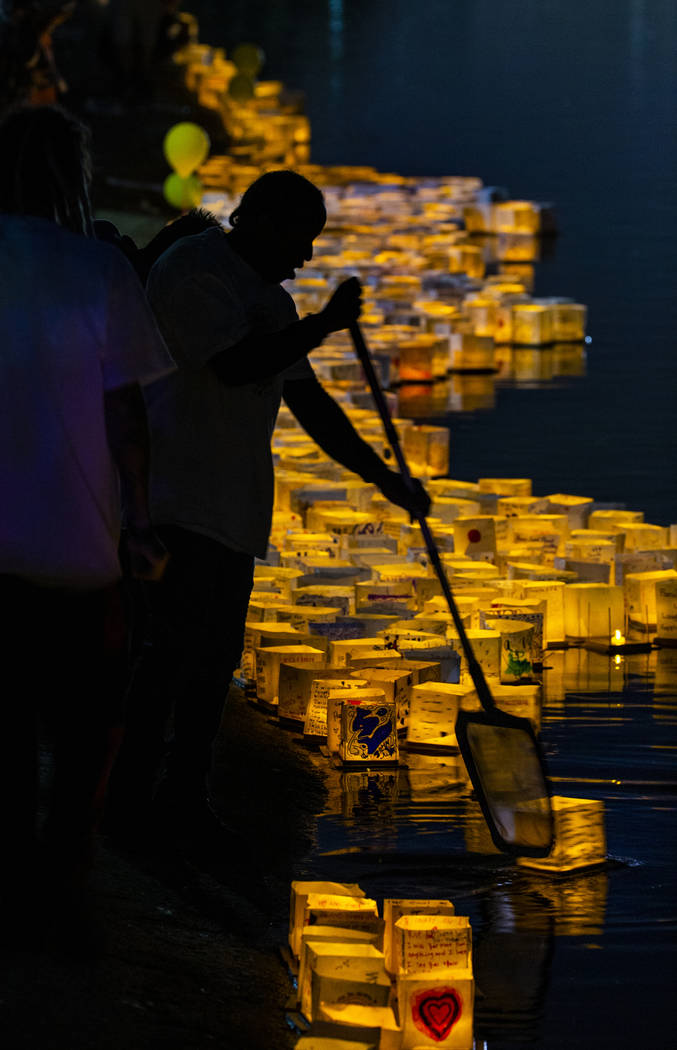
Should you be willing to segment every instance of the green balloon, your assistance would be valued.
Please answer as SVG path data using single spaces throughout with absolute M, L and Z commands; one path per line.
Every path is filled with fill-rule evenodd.
M 209 153 L 210 141 L 206 132 L 197 124 L 190 122 L 182 122 L 173 126 L 165 136 L 163 144 L 164 155 L 170 165 L 180 177 L 185 178 L 197 169 L 204 161 Z
M 265 56 L 263 50 L 257 45 L 249 43 L 242 43 L 236 46 L 231 56 L 231 60 L 235 65 L 239 73 L 243 73 L 251 77 L 257 76 L 265 61 Z
M 241 73 L 237 73 L 231 80 L 228 87 L 228 93 L 231 98 L 238 102 L 245 102 L 251 100 L 254 96 L 255 92 L 254 87 L 254 82 L 251 76 Z
M 165 180 L 163 186 L 164 199 L 173 207 L 184 212 L 200 205 L 203 193 L 203 187 L 201 181 L 194 175 L 183 177 L 176 173 L 171 173 Z

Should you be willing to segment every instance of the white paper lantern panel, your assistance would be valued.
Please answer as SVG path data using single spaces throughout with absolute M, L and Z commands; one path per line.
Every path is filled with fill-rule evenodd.
M 402 1031 L 401 1050 L 421 1050 L 425 1047 L 443 1047 L 447 1050 L 473 1050 L 473 1036 L 474 980 L 462 971 L 453 971 L 448 974 L 420 975 L 399 975 L 397 982 L 398 1009 Z

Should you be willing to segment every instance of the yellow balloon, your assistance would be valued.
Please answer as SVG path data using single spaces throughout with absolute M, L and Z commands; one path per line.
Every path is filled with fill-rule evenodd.
M 203 193 L 203 187 L 201 181 L 194 175 L 190 175 L 185 178 L 176 173 L 172 173 L 165 180 L 163 187 L 164 198 L 170 205 L 181 211 L 185 211 L 200 205 Z
M 170 165 L 180 177 L 185 178 L 195 171 L 197 167 L 204 162 L 209 152 L 210 142 L 208 135 L 199 125 L 191 122 L 182 122 L 173 126 L 165 136 L 163 144 L 164 155 Z
M 257 45 L 249 43 L 242 43 L 237 45 L 232 53 L 231 58 L 239 72 L 255 78 L 265 62 L 265 56 L 263 50 Z
M 254 82 L 251 76 L 242 73 L 238 73 L 229 81 L 228 92 L 229 96 L 238 102 L 246 102 L 253 98 L 255 93 L 254 88 Z

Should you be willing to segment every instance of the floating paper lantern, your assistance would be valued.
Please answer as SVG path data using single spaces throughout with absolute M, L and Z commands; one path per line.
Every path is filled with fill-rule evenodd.
M 515 233 L 534 234 L 540 232 L 540 208 L 533 202 L 516 200 L 514 201 L 503 201 L 495 203 L 493 214 L 495 232 L 500 233 Z
M 517 863 L 521 866 L 555 874 L 568 872 L 601 864 L 606 861 L 606 840 L 604 822 L 604 803 L 599 800 L 578 799 L 553 796 L 551 801 L 554 823 L 554 844 L 551 853 L 545 858 L 519 857 Z
M 394 927 L 398 920 L 405 915 L 424 915 L 455 916 L 455 907 L 450 900 L 420 899 L 390 899 L 386 898 L 383 902 L 384 934 L 384 952 L 386 969 L 391 973 L 396 973 L 399 968 L 394 958 L 393 945 Z
M 280 667 L 283 662 L 291 664 L 320 667 L 325 663 L 325 654 L 322 650 L 306 645 L 283 645 L 255 649 L 256 675 L 256 689 L 259 700 L 278 703 L 278 694 Z
M 302 992 L 301 1011 L 311 1021 L 318 1016 L 320 1003 L 331 1004 L 339 1002 L 356 1002 L 366 1005 L 387 1007 L 390 994 L 390 980 L 385 970 L 383 954 L 371 945 L 348 944 L 344 945 L 316 942 L 307 945 L 307 971 L 310 978 Z
M 503 516 L 512 518 L 524 515 L 535 515 L 544 514 L 547 506 L 547 500 L 531 496 L 522 496 L 510 495 L 508 496 L 502 496 L 497 499 L 497 513 Z
M 396 666 L 391 668 L 385 667 L 368 667 L 363 665 L 360 671 L 360 676 L 366 680 L 370 686 L 383 690 L 385 699 L 388 704 L 394 705 L 396 713 L 396 729 L 404 729 L 409 715 L 410 693 L 413 686 L 413 674 L 407 670 L 401 670 Z
M 658 585 L 666 583 L 671 584 L 667 591 L 663 591 L 663 600 L 677 584 L 677 571 L 670 569 L 665 571 L 634 573 L 625 576 L 624 588 L 628 627 L 633 637 L 646 637 L 658 630 Z
M 493 493 L 499 496 L 523 496 L 530 497 L 532 494 L 532 483 L 531 479 L 521 478 L 487 478 L 478 478 L 478 485 L 480 493 Z
M 615 526 L 622 526 L 627 523 L 640 523 L 644 521 L 644 513 L 640 511 L 635 511 L 620 509 L 610 509 L 608 510 L 594 510 L 590 515 L 588 525 L 590 529 L 606 529 Z
M 448 974 L 422 975 L 400 975 L 397 980 L 398 1009 L 402 1027 L 402 1037 L 401 1050 L 417 1050 L 424 1047 L 443 1047 L 455 1050 L 473 1050 L 473 1036 L 474 979 L 466 971 L 458 970 Z
M 561 514 L 533 513 L 527 513 L 516 516 L 509 516 L 508 527 L 508 540 L 512 546 L 516 546 L 536 542 L 542 545 L 544 552 L 549 557 L 553 557 L 563 550 L 564 544 L 569 534 L 568 516 Z M 502 497 L 498 502 L 500 506 L 504 498 L 510 500 L 514 497 Z
M 499 680 L 503 661 L 502 654 L 502 638 L 500 632 L 491 626 L 485 626 L 480 611 L 480 627 L 468 629 L 466 633 L 470 641 L 476 658 L 480 664 L 487 679 Z M 467 688 L 471 686 L 472 680 L 466 655 L 453 629 L 449 632 L 448 641 L 455 647 L 460 659 L 459 682 Z
M 624 631 L 624 614 L 623 587 L 594 583 L 572 583 L 564 589 L 564 609 L 565 631 L 568 638 L 576 639 L 591 638 L 609 638 L 617 630 Z
M 533 346 L 540 346 L 551 343 L 553 339 L 553 321 L 551 308 L 533 303 L 523 303 L 512 306 L 512 339 L 515 344 L 523 344 Z
M 303 724 L 305 721 L 314 686 L 327 688 L 330 683 L 335 685 L 337 681 L 345 681 L 345 676 L 340 668 L 333 667 L 319 668 L 281 662 L 279 669 L 278 686 L 278 714 L 281 720 Z
M 331 641 L 329 651 L 331 665 L 338 667 L 347 667 L 349 664 L 349 657 L 354 653 L 358 653 L 365 650 L 381 649 L 382 650 L 386 649 L 386 644 L 385 639 L 378 637 L 373 637 L 369 638 L 363 637 L 350 639 Z
M 457 330 L 451 334 L 449 342 L 450 350 L 449 367 L 452 372 L 492 372 L 496 370 L 494 340 L 492 336 L 481 335 L 471 331 L 466 332 Z
M 398 758 L 398 748 L 395 705 L 386 703 L 361 700 L 344 702 L 341 708 L 341 737 L 339 745 L 339 758 L 344 762 L 375 763 L 396 762 Z
M 565 494 L 554 494 L 547 497 L 548 503 L 548 509 L 550 513 L 561 514 L 566 514 L 568 519 L 570 529 L 581 529 L 586 527 L 593 504 L 593 499 L 586 497 L 582 497 Z
M 454 914 L 425 914 L 409 912 L 400 916 L 394 923 L 392 930 L 392 968 L 394 973 L 412 975 L 424 973 L 431 974 L 460 970 L 472 975 L 472 946 L 471 929 L 468 917 Z
M 380 951 L 381 931 L 376 929 L 351 928 L 347 926 L 330 926 L 314 924 L 303 926 L 300 931 L 300 943 L 297 988 L 297 1003 L 301 1003 L 302 998 L 308 994 L 307 983 L 309 979 L 307 946 L 314 943 L 332 944 L 336 946 L 359 945 L 370 945 Z
M 307 908 L 309 895 L 323 895 L 333 901 L 336 896 L 348 897 L 353 901 L 358 898 L 366 900 L 364 892 L 357 884 L 349 884 L 321 881 L 312 881 L 294 880 L 291 884 L 290 913 L 288 938 L 290 947 L 293 954 L 298 958 L 300 946 L 301 930 L 307 925 L 308 913 Z M 366 906 L 371 913 L 374 909 L 374 902 L 369 900 Z
M 468 685 L 439 682 L 426 682 L 412 687 L 410 694 L 410 707 L 406 738 L 409 750 L 446 750 L 457 748 L 455 727 L 461 700 L 469 692 Z
M 638 523 L 628 522 L 619 527 L 625 536 L 625 552 L 640 551 L 668 547 L 668 528 L 646 523 Z
M 586 319 L 587 311 L 584 305 L 576 303 L 559 303 L 551 305 L 552 323 L 552 332 L 554 341 L 559 343 L 574 342 L 582 342 L 585 336 Z
M 533 648 L 534 626 L 524 621 L 496 616 L 491 616 L 487 614 L 482 617 L 487 628 L 499 632 L 501 645 L 500 678 L 502 683 L 517 682 L 525 678 L 531 678 L 533 671 Z
M 339 756 L 342 728 L 342 707 L 344 703 L 352 700 L 357 703 L 362 702 L 380 705 L 385 702 L 385 695 L 382 689 L 376 688 L 370 688 L 366 680 L 356 678 L 341 684 L 328 685 L 326 701 L 326 713 L 327 747 L 330 754 Z
M 495 556 L 497 547 L 496 517 L 489 515 L 460 515 L 453 521 L 454 531 L 454 552 L 475 559 L 485 560 Z

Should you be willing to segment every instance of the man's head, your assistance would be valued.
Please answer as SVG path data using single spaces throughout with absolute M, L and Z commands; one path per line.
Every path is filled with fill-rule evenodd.
M 265 174 L 249 186 L 230 218 L 235 246 L 240 253 L 266 280 L 276 283 L 295 277 L 295 271 L 312 258 L 312 244 L 326 223 L 326 211 L 321 191 L 304 177 L 293 171 L 273 171 Z
M 90 234 L 92 229 L 89 189 L 91 170 L 88 129 L 75 118 L 57 106 L 21 107 L 12 111 L 0 122 L 0 156 L 4 159 L 0 169 L 0 211 L 46 218 L 75 232 Z

